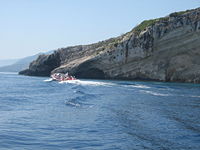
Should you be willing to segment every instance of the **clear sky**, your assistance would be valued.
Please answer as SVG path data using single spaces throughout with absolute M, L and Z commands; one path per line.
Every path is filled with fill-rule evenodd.
M 172 12 L 195 8 L 200 7 L 200 0 L 0 0 L 0 59 L 20 58 L 22 57 L 63 47 L 82 44 L 87 44 L 96 42 L 120 35 L 131 30 L 135 26 L 145 19 L 150 19 L 165 16 Z

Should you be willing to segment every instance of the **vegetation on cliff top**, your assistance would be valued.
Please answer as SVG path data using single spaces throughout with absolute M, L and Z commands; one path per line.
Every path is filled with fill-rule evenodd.
M 177 12 L 172 13 L 168 16 L 172 17 L 175 17 L 183 14 L 189 12 L 193 10 L 194 9 L 190 10 L 189 10 Z
M 133 32 L 137 34 L 138 34 L 142 31 L 146 29 L 148 27 L 154 24 L 160 20 L 158 19 L 152 19 L 150 20 L 146 20 L 141 23 L 133 29 Z
M 153 25 L 158 22 L 165 21 L 166 21 L 170 18 L 168 17 L 176 17 L 183 14 L 188 12 L 192 10 L 187 10 L 185 11 L 175 12 L 170 14 L 169 16 L 165 17 L 157 18 L 155 19 L 145 20 L 133 29 L 132 32 L 136 33 L 138 35 L 148 27 Z
M 104 49 L 107 48 L 112 49 L 113 47 L 117 47 L 117 45 L 121 42 L 123 38 L 129 36 L 133 33 L 136 33 L 134 34 L 138 35 L 148 27 L 149 27 L 157 23 L 158 22 L 164 22 L 169 20 L 169 17 L 176 17 L 184 14 L 191 11 L 192 10 L 187 10 L 185 11 L 175 12 L 170 14 L 169 16 L 157 18 L 155 19 L 145 20 L 138 25 L 129 32 L 126 33 L 116 38 L 112 38 L 106 41 L 106 44 L 104 45 Z

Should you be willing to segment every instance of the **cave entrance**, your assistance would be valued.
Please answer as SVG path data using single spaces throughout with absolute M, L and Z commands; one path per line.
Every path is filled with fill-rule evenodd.
M 78 78 L 94 79 L 105 79 L 105 75 L 103 71 L 97 68 L 89 68 L 91 69 L 83 70 L 81 72 L 81 70 L 76 73 L 75 76 Z

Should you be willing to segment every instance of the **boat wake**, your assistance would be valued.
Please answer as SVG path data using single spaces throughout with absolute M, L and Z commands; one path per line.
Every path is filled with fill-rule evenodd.
M 133 85 L 124 85 L 124 87 L 128 87 L 142 89 L 147 89 L 151 88 L 151 87 L 144 85 L 140 84 L 137 84 Z
M 44 80 L 44 82 L 50 82 L 54 80 L 51 78 Z
M 156 96 L 171 96 L 169 94 L 165 94 L 151 91 L 143 90 L 139 90 L 143 93 L 144 93 Z
M 70 80 L 68 81 L 62 81 L 58 83 L 63 84 L 71 84 L 82 85 L 97 86 L 112 86 L 116 84 L 105 82 L 90 81 L 78 80 Z

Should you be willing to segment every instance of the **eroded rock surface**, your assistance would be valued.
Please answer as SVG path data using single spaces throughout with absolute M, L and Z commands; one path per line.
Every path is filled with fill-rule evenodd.
M 166 17 L 152 20 L 145 21 L 131 31 L 121 36 L 104 41 L 89 45 L 83 45 L 59 49 L 51 55 L 43 55 L 33 62 L 32 62 L 27 70 L 21 72 L 19 74 L 39 76 L 48 76 L 52 73 L 59 72 L 63 73 L 68 72 L 78 78 L 107 79 L 128 79 L 133 80 L 138 79 L 145 80 L 168 81 L 188 82 L 195 83 L 200 83 L 200 8 L 183 12 L 173 13 Z

